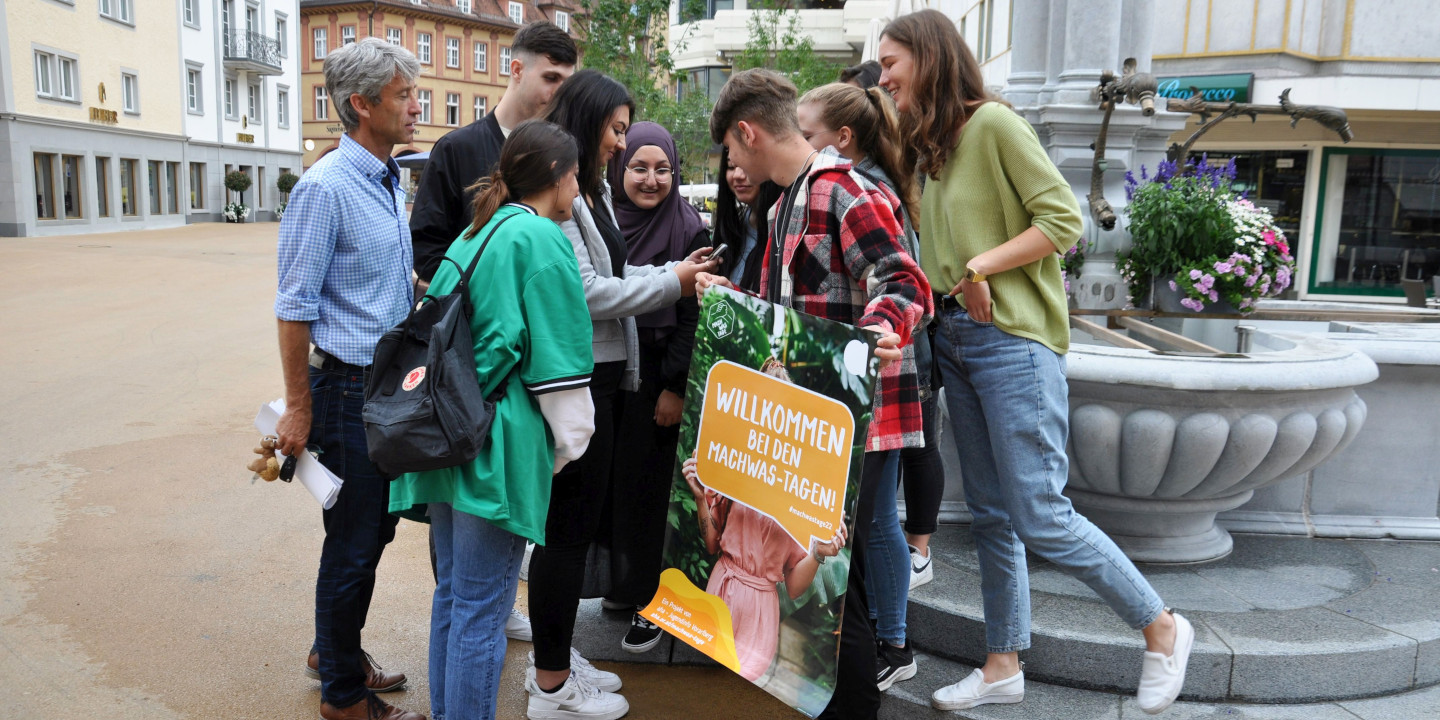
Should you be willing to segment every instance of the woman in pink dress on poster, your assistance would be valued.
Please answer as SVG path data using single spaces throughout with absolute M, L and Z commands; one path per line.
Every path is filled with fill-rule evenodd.
M 780 613 L 777 584 L 783 582 L 791 600 L 798 598 L 810 587 L 821 564 L 838 554 L 845 545 L 847 536 L 844 523 L 839 524 L 836 535 L 828 542 L 812 539 L 808 551 L 800 547 L 778 522 L 746 505 L 722 496 L 704 486 L 699 477 L 694 453 L 682 464 L 682 472 L 696 501 L 698 521 L 708 554 L 721 553 L 711 571 L 705 592 L 720 598 L 730 610 L 741 676 L 752 683 L 763 676 L 773 663 L 778 646 Z M 789 376 L 778 361 L 770 359 L 760 371 L 789 382 Z

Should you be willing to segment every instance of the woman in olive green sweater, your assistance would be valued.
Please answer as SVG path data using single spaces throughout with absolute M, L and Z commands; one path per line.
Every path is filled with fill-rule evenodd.
M 1067 478 L 1068 396 L 1064 357 L 1069 345 L 1068 317 L 1058 257 L 1077 241 L 1083 226 L 1076 198 L 1025 119 L 985 91 L 979 65 L 948 18 L 936 10 L 926 10 L 896 19 L 884 30 L 879 47 L 882 81 L 902 114 L 908 165 L 927 177 L 920 208 L 921 264 L 936 292 L 949 292 L 935 302 L 941 327 L 933 349 L 943 377 L 979 559 L 986 624 L 987 662 L 964 680 L 936 691 L 931 702 L 939 709 L 963 709 L 982 704 L 1021 702 L 1025 690 L 1017 652 L 1029 647 L 1029 594 L 1025 555 L 1026 547 L 1088 585 L 1127 623 L 1143 632 L 1147 646 L 1137 700 L 1144 711 L 1156 714 L 1170 705 L 1181 689 L 1195 633 L 1185 618 L 1167 611 L 1157 594 L 1110 538 L 1074 510 L 1062 493 Z

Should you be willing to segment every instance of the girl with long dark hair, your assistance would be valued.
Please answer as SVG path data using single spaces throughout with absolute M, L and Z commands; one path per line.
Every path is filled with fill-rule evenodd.
M 429 659 L 432 714 L 436 716 L 494 718 L 506 644 L 504 625 L 515 600 L 519 568 L 526 540 L 544 544 L 552 474 L 583 454 L 593 431 L 593 410 L 588 388 L 593 365 L 589 353 L 591 331 L 576 259 L 557 223 L 569 219 L 577 189 L 578 148 L 569 133 L 550 123 L 531 121 L 517 127 L 503 147 L 497 171 L 474 186 L 473 222 L 449 249 L 428 291 L 434 296 L 455 291 L 463 269 L 479 258 L 467 287 L 474 310 L 469 319 L 478 376 L 487 395 L 503 387 L 488 443 L 474 460 L 455 467 L 403 475 L 391 484 L 389 511 L 431 522 L 436 553 L 437 584 L 433 595 Z
M 739 288 L 753 294 L 758 293 L 761 269 L 769 239 L 768 213 L 782 193 L 782 188 L 769 181 L 756 183 L 751 181 L 742 169 L 730 162 L 728 149 L 722 145 L 720 165 L 724 172 L 723 182 L 718 185 L 713 240 L 716 247 L 727 246 L 719 271 Z
M 609 186 L 601 175 L 610 159 L 623 151 L 634 106 L 626 87 L 596 70 L 581 70 L 565 82 L 552 100 L 545 118 L 567 129 L 579 141 L 579 195 L 572 204 L 572 218 L 561 225 L 576 258 L 592 326 L 595 370 L 590 389 L 595 409 L 596 432 L 585 455 L 555 476 L 546 530 L 547 544 L 534 550 L 529 569 L 529 602 L 535 650 L 533 671 L 527 677 L 530 716 L 614 719 L 628 711 L 628 704 L 616 693 L 622 684 L 617 675 L 593 668 L 571 645 L 579 601 L 585 591 L 587 554 L 598 537 L 610 488 L 616 428 L 620 420 L 620 391 L 639 388 L 639 351 L 635 316 L 673 306 L 684 295 L 693 295 L 695 273 L 714 267 L 714 262 L 700 262 L 703 253 L 660 265 L 629 265 L 626 241 L 616 221 Z M 583 692 L 578 700 L 566 694 L 572 686 Z M 591 591 L 603 595 L 604 586 Z
M 1017 653 L 1030 645 L 1027 549 L 1089 585 L 1126 623 L 1143 632 L 1146 648 L 1137 700 L 1143 711 L 1156 714 L 1170 705 L 1181 690 L 1195 634 L 1189 622 L 1165 608 L 1156 592 L 1114 542 L 1074 509 L 1062 492 L 1067 478 L 1068 405 L 1064 355 L 1069 347 L 1068 313 L 1058 260 L 1079 238 L 1083 224 L 1075 195 L 1025 120 L 985 90 L 979 64 L 945 14 L 926 10 L 897 18 L 883 31 L 879 48 L 883 87 L 890 91 L 903 118 L 907 172 L 913 168 L 929 177 L 920 202 L 921 265 L 937 290 L 948 293 L 936 301 L 940 323 L 935 352 L 944 382 L 980 566 L 987 649 L 986 664 L 959 682 L 935 691 L 931 704 L 946 710 L 1024 700 L 1024 679 Z

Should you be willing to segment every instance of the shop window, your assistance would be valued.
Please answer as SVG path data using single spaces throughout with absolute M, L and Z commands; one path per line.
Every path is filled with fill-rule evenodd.
M 1317 294 L 1402 296 L 1400 280 L 1426 280 L 1440 272 L 1440 151 L 1326 148 L 1320 176 L 1320 194 L 1309 290 Z
M 167 212 L 171 214 L 177 214 L 180 212 L 179 205 L 179 188 L 180 164 L 177 162 L 168 162 L 166 165 L 166 190 Z
M 34 171 L 36 198 L 36 208 L 37 218 L 43 220 L 52 220 L 57 218 L 55 198 L 55 154 L 49 153 L 34 153 Z
M 61 165 L 63 180 L 63 198 L 64 214 L 67 219 L 77 219 L 83 217 L 82 206 L 82 167 L 83 157 L 74 155 L 63 155 Z
M 122 216 L 133 217 L 138 214 L 135 189 L 138 161 L 133 159 L 120 159 L 120 183 Z
M 162 213 L 162 174 L 163 163 L 158 161 L 148 161 L 148 184 L 149 210 L 151 215 L 158 215 Z
M 265 199 L 269 189 L 266 183 L 266 174 L 264 166 L 257 168 L 257 178 L 255 188 L 256 205 L 257 209 L 262 209 L 266 206 Z
M 204 209 L 206 164 L 193 162 L 189 164 L 189 182 L 190 206 L 192 210 Z
M 109 157 L 95 157 L 95 163 L 97 198 L 97 213 L 99 217 L 110 217 L 112 213 L 110 209 L 109 174 Z

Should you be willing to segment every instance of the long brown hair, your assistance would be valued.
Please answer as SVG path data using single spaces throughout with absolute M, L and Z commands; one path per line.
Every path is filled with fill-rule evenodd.
M 497 168 L 490 176 L 483 177 L 465 190 L 473 194 L 471 223 L 461 236 L 460 240 L 470 240 L 485 226 L 504 203 L 521 200 L 552 185 L 578 165 L 578 148 L 574 138 L 560 126 L 541 120 L 530 120 L 520 124 L 504 142 Z
M 811 90 L 800 99 L 799 105 L 813 104 L 819 107 L 821 120 L 828 129 L 837 130 L 848 126 L 854 134 L 859 149 L 874 160 L 889 178 L 913 226 L 917 226 L 919 191 L 913 169 L 905 165 L 899 122 L 893 102 L 883 89 L 875 86 L 865 90 L 846 83 L 832 83 Z
M 979 63 L 950 19 L 939 10 L 927 9 L 899 17 L 887 25 L 882 34 L 910 50 L 913 56 L 914 71 L 907 89 L 910 94 L 910 109 L 900 118 L 905 165 L 936 180 L 958 143 L 961 130 L 977 107 L 987 101 L 1000 102 L 1008 107 L 1009 103 L 986 90 Z

